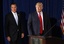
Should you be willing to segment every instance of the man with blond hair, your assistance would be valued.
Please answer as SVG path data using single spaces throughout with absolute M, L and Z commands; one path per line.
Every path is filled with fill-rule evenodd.
M 43 10 L 43 3 L 42 2 L 38 2 L 36 3 L 35 8 L 36 8 L 36 11 L 35 12 L 29 15 L 29 18 L 28 18 L 28 23 L 27 23 L 27 26 L 28 26 L 28 33 L 29 33 L 29 35 L 37 35 L 37 36 L 44 36 L 45 35 L 47 37 L 47 36 L 51 36 L 51 33 L 49 32 L 47 33 L 47 31 L 50 29 L 50 22 L 48 17 L 46 13 L 42 11 Z M 46 33 L 47 33 L 47 34 Z

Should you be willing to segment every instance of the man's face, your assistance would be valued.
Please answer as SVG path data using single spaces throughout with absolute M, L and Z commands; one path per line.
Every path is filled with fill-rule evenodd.
M 44 7 L 40 4 L 37 4 L 36 6 L 36 10 L 37 12 L 41 12 L 43 8 Z
M 17 6 L 15 5 L 11 5 L 11 10 L 12 12 L 16 12 L 17 10 Z

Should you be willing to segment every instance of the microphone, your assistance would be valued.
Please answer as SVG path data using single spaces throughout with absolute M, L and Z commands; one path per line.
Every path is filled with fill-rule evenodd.
M 48 30 L 43 36 L 44 38 L 46 34 L 47 35 L 52 29 L 53 27 L 54 29 L 54 26 L 62 19 L 60 19 Z

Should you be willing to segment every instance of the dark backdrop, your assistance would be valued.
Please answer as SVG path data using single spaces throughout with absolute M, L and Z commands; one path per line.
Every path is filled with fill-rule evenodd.
M 53 17 L 57 19 L 60 19 L 61 15 L 62 5 L 62 0 L 3 0 L 3 15 L 4 15 L 10 11 L 10 4 L 13 2 L 17 3 L 18 9 L 18 11 L 24 11 L 26 14 L 26 19 L 28 16 L 28 14 L 35 11 L 35 3 L 39 1 L 43 3 L 44 5 L 44 11 L 51 17 Z
M 17 3 L 18 9 L 18 11 L 22 11 L 26 13 L 26 21 L 30 12 L 31 13 L 35 11 L 35 3 L 39 1 L 43 3 L 44 5 L 44 10 L 42 11 L 45 11 L 49 17 L 52 17 L 58 20 L 62 19 L 61 18 L 62 5 L 62 0 L 3 0 L 3 18 L 10 10 L 10 4 L 13 2 Z M 61 22 L 57 23 L 60 24 L 60 23 Z M 4 32 L 4 34 L 5 34 L 5 33 Z M 7 41 L 6 42 L 7 44 Z
M 3 7 L 2 9 L 3 4 L 2 6 L 2 0 L 0 0 L 0 44 L 4 44 L 4 38 L 3 27 L 2 23 L 3 25 L 3 9 L 2 11 Z

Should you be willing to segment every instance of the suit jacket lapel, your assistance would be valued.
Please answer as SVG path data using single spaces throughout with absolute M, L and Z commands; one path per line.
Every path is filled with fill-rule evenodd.
M 39 34 L 40 30 L 39 31 L 40 27 L 40 23 L 37 12 L 35 12 L 35 18 L 38 25 L 37 24 L 38 29 L 34 31 L 36 31 L 36 34 L 38 32 Z
M 21 14 L 17 13 L 18 17 L 18 24 L 19 26 L 20 15 Z
M 14 17 L 12 13 L 11 11 L 11 13 L 12 19 L 15 24 L 17 25 Z
M 35 12 L 36 20 L 39 21 L 38 15 L 37 12 Z
M 43 16 L 44 26 L 45 24 L 45 13 L 43 11 Z

